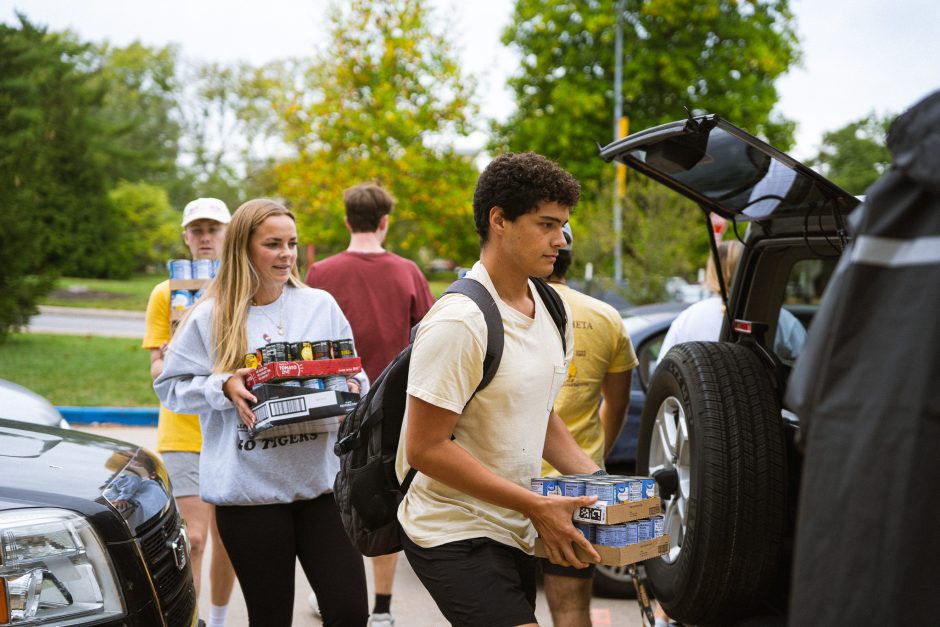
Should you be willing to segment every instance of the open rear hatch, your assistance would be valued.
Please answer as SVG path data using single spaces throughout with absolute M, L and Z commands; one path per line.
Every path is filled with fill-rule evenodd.
M 654 179 L 696 202 L 706 211 L 734 220 L 762 220 L 822 214 L 846 215 L 859 204 L 859 200 L 824 177 L 778 150 L 715 115 L 706 115 L 651 128 L 614 142 L 601 149 L 600 155 L 606 161 L 616 160 Z

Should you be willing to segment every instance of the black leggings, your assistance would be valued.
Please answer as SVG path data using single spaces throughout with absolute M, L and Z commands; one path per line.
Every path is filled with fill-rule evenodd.
M 302 567 L 316 595 L 325 626 L 361 627 L 366 625 L 369 611 L 363 558 L 346 536 L 333 495 L 327 494 L 315 499 L 283 504 L 248 506 L 217 506 L 216 511 L 218 531 L 232 563 L 246 602 L 250 626 L 255 627 L 289 627 L 292 621 L 295 580 L 295 558 L 299 558 Z

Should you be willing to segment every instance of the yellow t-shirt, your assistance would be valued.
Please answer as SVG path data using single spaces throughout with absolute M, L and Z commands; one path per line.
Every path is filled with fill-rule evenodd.
M 157 432 L 157 452 L 201 452 L 202 439 L 198 415 L 173 413 L 161 404 Z M 169 280 L 156 285 L 152 291 L 147 305 L 145 335 L 142 345 L 144 349 L 159 348 L 170 339 L 170 297 Z
M 508 306 L 500 299 L 484 267 L 478 262 L 467 276 L 481 282 L 495 298 L 504 326 L 504 347 L 499 368 L 491 383 L 468 402 L 481 379 L 487 329 L 482 312 L 467 296 L 453 294 L 439 299 L 422 321 L 412 352 L 407 394 L 461 415 L 454 431 L 455 441 L 489 470 L 528 489 L 531 478 L 539 476 L 549 413 L 566 372 L 573 341 L 570 324 L 566 331 L 568 355 L 563 354 L 558 330 L 534 286 L 529 286 L 537 307 L 533 319 Z M 485 537 L 532 554 L 535 532 L 529 519 L 516 511 L 490 504 L 418 473 L 399 508 L 398 516 L 405 532 L 416 544 L 425 548 L 470 538 Z M 405 446 L 408 420 L 404 421 L 395 468 L 401 481 L 407 473 Z
M 565 285 L 552 284 L 571 309 L 575 348 L 565 381 L 555 401 L 555 410 L 563 420 L 579 445 L 599 465 L 603 467 L 604 436 L 599 413 L 600 387 L 606 374 L 626 372 L 639 365 L 633 346 L 617 311 L 609 305 L 572 289 Z M 543 460 L 542 469 L 543 477 L 561 474 Z

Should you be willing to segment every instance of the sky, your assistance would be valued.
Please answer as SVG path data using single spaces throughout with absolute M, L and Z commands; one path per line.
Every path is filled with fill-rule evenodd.
M 791 153 L 800 160 L 816 155 L 824 132 L 837 129 L 872 112 L 881 115 L 900 112 L 940 86 L 940 2 L 934 0 L 791 0 L 803 51 L 803 62 L 778 81 L 778 112 L 798 122 L 797 145 Z M 162 0 L 158 2 L 127 0 L 0 0 L 0 21 L 14 23 L 16 10 L 25 13 L 33 22 L 48 25 L 52 30 L 73 29 L 82 39 L 125 45 L 137 39 L 149 45 L 179 44 L 185 57 L 205 61 L 245 60 L 257 65 L 274 59 L 313 53 L 325 40 L 325 11 L 329 0 L 266 0 L 261 3 L 244 0 Z M 511 18 L 512 0 L 430 0 L 440 18 L 449 21 L 464 70 L 478 77 L 482 115 L 502 121 L 513 111 L 513 98 L 504 81 L 518 67 L 518 53 L 500 43 L 501 32 Z M 485 137 L 479 132 L 464 143 L 466 148 L 484 143 Z

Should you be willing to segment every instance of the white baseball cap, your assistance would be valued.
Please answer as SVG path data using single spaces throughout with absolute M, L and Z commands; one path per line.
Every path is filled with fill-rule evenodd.
M 217 198 L 198 198 L 188 203 L 185 207 L 183 211 L 182 227 L 186 227 L 190 223 L 196 220 L 203 219 L 212 220 L 224 224 L 228 224 L 232 218 L 226 204 Z

